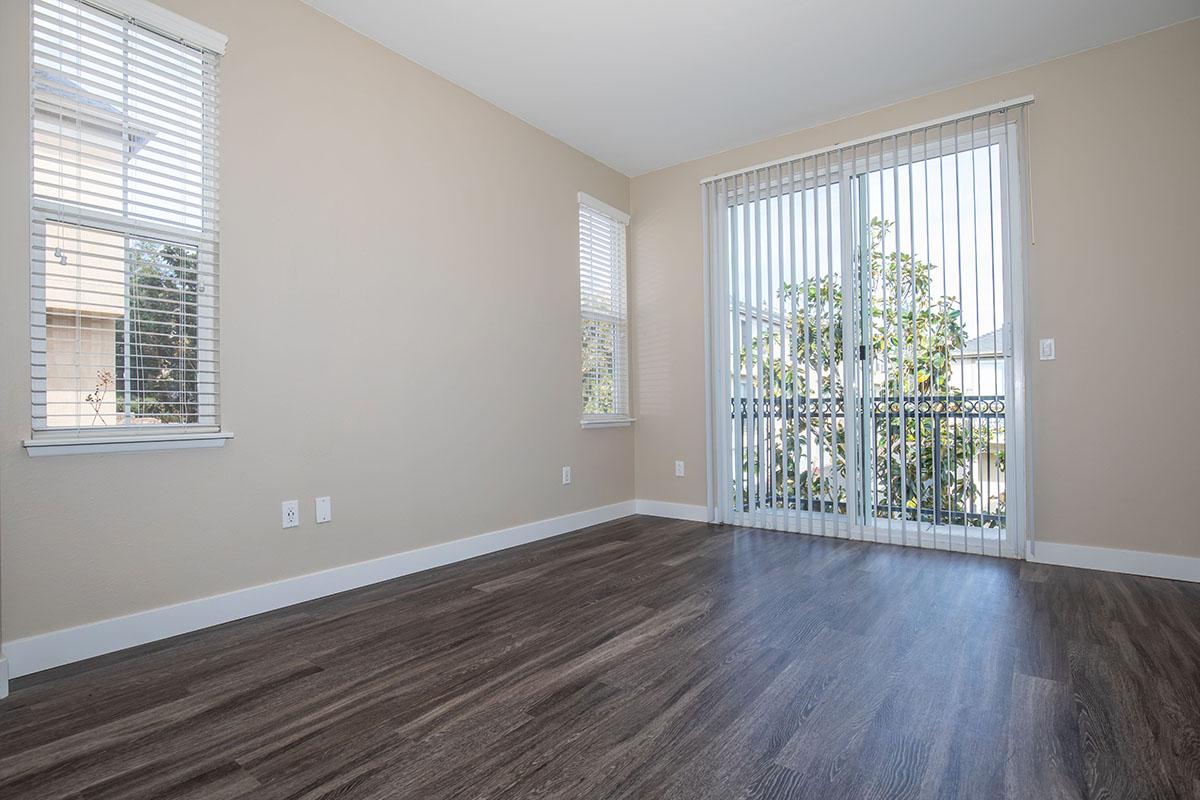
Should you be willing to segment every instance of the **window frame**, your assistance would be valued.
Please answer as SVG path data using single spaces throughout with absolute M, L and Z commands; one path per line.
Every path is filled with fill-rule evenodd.
M 630 408 L 630 382 L 628 284 L 628 249 L 627 232 L 630 215 L 584 192 L 578 192 L 579 213 L 586 207 L 591 213 L 610 219 L 618 236 L 620 250 L 614 265 L 612 279 L 621 293 L 618 312 L 606 312 L 584 307 L 583 299 L 582 228 L 577 227 L 577 276 L 580 281 L 580 324 L 591 322 L 612 325 L 614 330 L 612 377 L 614 388 L 614 411 L 605 413 L 585 413 L 582 408 L 585 401 L 583 394 L 585 384 L 581 380 L 581 425 L 584 429 L 629 426 L 635 421 Z M 581 360 L 581 379 L 583 365 Z
M 30 47 L 27 61 L 30 114 L 28 148 L 29 167 L 30 345 L 31 364 L 30 437 L 22 442 L 30 456 L 96 452 L 113 452 L 222 446 L 233 435 L 221 427 L 218 342 L 214 337 L 219 329 L 218 266 L 219 256 L 219 223 L 214 213 L 210 222 L 192 228 L 159 220 L 142 221 L 126 213 L 89 205 L 82 206 L 62 198 L 39 196 L 35 182 L 36 137 L 38 128 L 38 68 L 34 23 L 39 12 L 37 0 L 28 0 Z M 45 260 L 50 225 L 121 237 L 126 255 L 135 239 L 195 250 L 197 283 L 212 285 L 207 295 L 201 287 L 196 293 L 196 363 L 209 362 L 212 367 L 195 375 L 196 422 L 169 422 L 153 425 L 122 424 L 87 426 L 52 426 L 48 417 L 48 317 L 49 270 L 37 267 L 39 257 Z M 76 0 L 76 4 L 128 26 L 136 27 L 219 60 L 225 51 L 228 37 L 144 0 Z M 200 161 L 200 217 L 203 221 L 206 207 L 216 209 L 218 119 L 216 85 L 206 83 L 199 99 L 199 137 L 212 156 Z M 122 167 L 121 184 L 124 193 L 131 178 Z M 129 116 L 122 116 L 123 130 L 128 131 Z

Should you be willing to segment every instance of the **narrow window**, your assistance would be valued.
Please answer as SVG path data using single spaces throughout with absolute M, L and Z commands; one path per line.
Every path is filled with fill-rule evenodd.
M 629 219 L 627 215 L 581 192 L 579 198 L 579 257 L 582 359 L 582 425 L 624 424 L 629 422 L 628 359 L 628 318 L 626 292 L 626 229 Z
M 75 0 L 32 0 L 31 107 L 31 326 L 32 426 L 34 438 L 187 433 L 219 430 L 218 342 L 217 111 L 218 54 L 168 28 L 176 16 L 144 2 L 133 6 L 146 19 L 135 19 L 127 9 Z M 190 30 L 209 32 L 183 21 Z

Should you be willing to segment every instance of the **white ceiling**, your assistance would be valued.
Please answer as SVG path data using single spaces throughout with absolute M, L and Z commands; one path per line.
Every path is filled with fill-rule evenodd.
M 305 2 L 563 141 L 630 176 L 1004 72 L 1200 16 L 1200 0 L 740 0 L 312 0 Z

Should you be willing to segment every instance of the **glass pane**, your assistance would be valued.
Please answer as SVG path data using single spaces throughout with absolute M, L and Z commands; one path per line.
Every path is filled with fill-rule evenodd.
M 899 166 L 872 170 L 858 178 L 864 196 L 856 249 L 868 358 L 864 365 L 866 445 L 868 517 L 978 528 L 1005 527 L 1004 332 L 1000 152 L 995 144 L 906 163 L 902 138 Z
M 771 509 L 845 513 L 847 508 L 845 405 L 842 328 L 842 236 L 840 184 L 787 187 L 773 196 L 736 203 L 729 208 L 730 307 L 737 325 L 733 370 L 739 381 L 733 401 L 734 482 L 730 490 L 741 511 Z
M 199 336 L 211 334 L 211 323 L 201 318 L 212 310 L 198 302 L 203 289 L 197 275 L 197 252 L 195 247 L 145 239 L 128 239 L 118 233 L 47 222 L 35 260 L 35 278 L 42 277 L 45 290 L 46 423 L 48 427 L 96 427 L 199 422 L 200 414 L 198 383 Z
M 195 272 L 197 254 L 194 248 L 142 239 L 129 241 L 129 305 L 127 314 L 118 325 L 116 362 L 121 381 L 117 388 L 118 410 L 123 413 L 127 424 L 196 423 L 199 418 L 197 383 L 198 302 L 199 286 Z
M 617 413 L 615 373 L 616 375 L 617 327 L 616 322 L 583 319 L 581 323 L 583 414 L 588 415 Z

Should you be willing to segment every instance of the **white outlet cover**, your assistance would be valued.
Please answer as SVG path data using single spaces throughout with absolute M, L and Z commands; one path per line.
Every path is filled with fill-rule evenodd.
M 331 498 L 327 496 L 323 497 L 317 497 L 315 500 L 315 520 L 317 524 L 330 522 L 332 518 L 331 503 Z
M 572 479 L 571 476 L 571 466 L 564 466 L 562 469 L 562 485 L 569 485 Z
M 682 460 L 676 460 L 675 463 L 674 473 L 676 477 L 685 477 L 685 462 Z
M 299 505 L 297 500 L 290 500 L 288 501 L 283 501 L 281 505 L 282 529 L 298 527 L 299 523 Z

